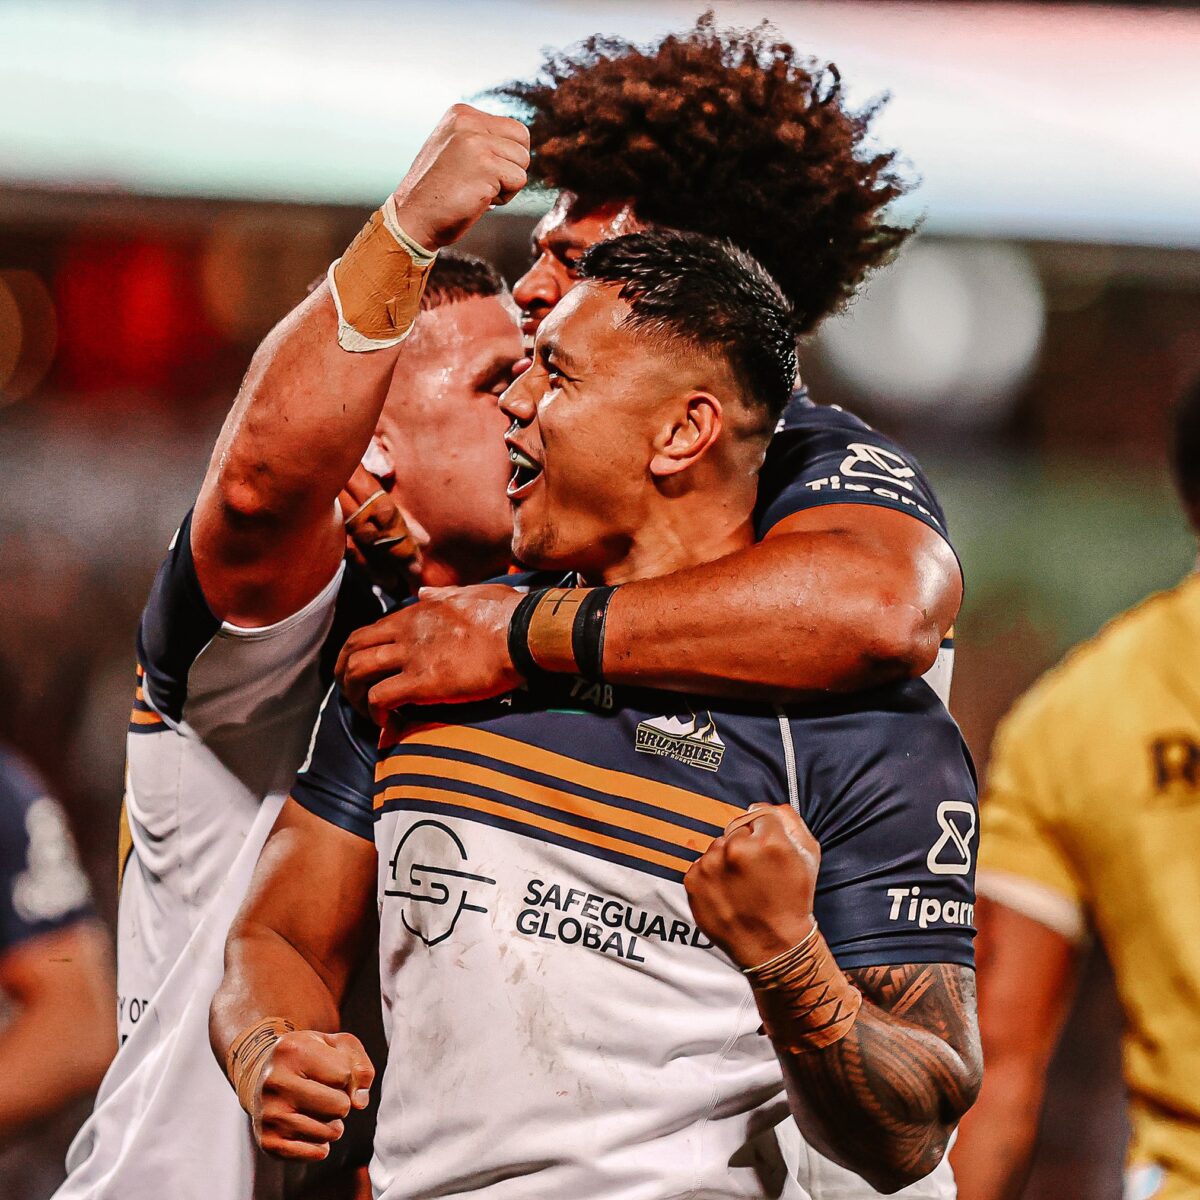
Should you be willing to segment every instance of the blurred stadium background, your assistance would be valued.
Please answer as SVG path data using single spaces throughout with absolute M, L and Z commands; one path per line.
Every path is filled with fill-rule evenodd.
M 692 22 L 701 5 L 663 1 L 445 0 L 441 3 L 296 0 L 3 0 L 0 20 L 0 733 L 38 763 L 65 799 L 105 917 L 114 916 L 116 825 L 137 616 L 160 555 L 198 487 L 208 450 L 253 348 L 387 193 L 444 107 L 537 67 L 539 50 L 601 31 L 648 38 Z M 1200 12 L 1137 6 L 758 2 L 714 5 L 723 23 L 751 24 L 767 15 L 789 38 L 841 67 L 857 99 L 893 93 L 879 135 L 905 152 L 924 181 L 913 201 L 923 235 L 804 351 L 804 374 L 818 400 L 850 407 L 915 449 L 939 488 L 968 578 L 952 707 L 984 769 L 994 723 L 1035 675 L 1124 606 L 1185 574 L 1196 555 L 1165 473 L 1165 410 L 1200 363 Z M 1043 1144 L 1027 1197 L 1116 1197 L 1123 1138 L 1113 1001 L 1100 963 L 1088 972 L 1069 1037 L 1056 1062 Z M 525 262 L 529 232 L 544 201 L 533 197 L 485 220 L 472 242 L 514 278 Z M 61 1154 L 63 1130 L 44 1132 L 37 1154 Z

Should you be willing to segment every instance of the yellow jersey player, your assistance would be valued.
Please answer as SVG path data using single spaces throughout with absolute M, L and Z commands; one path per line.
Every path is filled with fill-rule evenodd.
M 1126 1196 L 1134 1200 L 1183 1200 L 1200 1196 L 1200 577 L 1194 574 L 1173 589 L 1153 596 L 1118 618 L 1039 681 L 1017 704 L 997 734 L 985 795 L 978 877 L 979 905 L 980 1010 L 987 1069 L 982 1095 L 952 1155 L 963 1200 L 997 1200 L 1015 1194 L 1035 1140 L 1046 1063 L 1056 1042 L 1086 938 L 1098 937 L 1112 965 L 1124 1017 L 1123 1058 L 1132 1126 Z M 1200 392 L 1197 386 L 1177 407 L 1174 452 L 1178 485 L 1192 524 L 1200 530 Z

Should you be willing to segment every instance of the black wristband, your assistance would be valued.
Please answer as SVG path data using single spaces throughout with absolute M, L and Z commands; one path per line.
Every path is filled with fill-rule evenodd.
M 591 588 L 580 606 L 574 620 L 572 631 L 572 648 L 580 676 L 592 682 L 601 682 L 603 678 L 603 647 L 607 608 L 617 588 L 613 585 Z
M 508 628 L 507 643 L 511 659 L 515 668 L 527 682 L 545 673 L 537 665 L 531 654 L 528 644 L 529 626 L 532 615 L 538 603 L 549 589 L 530 590 L 522 598 L 511 616 Z

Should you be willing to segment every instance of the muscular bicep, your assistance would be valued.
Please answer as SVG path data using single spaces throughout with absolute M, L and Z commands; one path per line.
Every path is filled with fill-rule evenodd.
M 911 624 L 932 656 L 956 619 L 963 598 L 963 578 L 958 559 L 946 538 L 930 525 L 902 511 L 868 504 L 842 503 L 803 509 L 781 519 L 765 534 L 764 545 L 782 546 L 784 538 L 831 538 L 840 544 L 848 567 L 861 572 L 864 592 L 873 595 L 881 588 L 895 604 L 912 612 L 897 614 L 898 620 Z
M 376 875 L 375 844 L 318 817 L 289 798 L 263 847 L 247 897 L 230 934 L 230 944 L 245 944 L 260 936 L 279 937 L 301 955 L 320 977 L 336 1002 L 343 995 L 348 977 L 360 959 L 373 926 L 371 919 Z

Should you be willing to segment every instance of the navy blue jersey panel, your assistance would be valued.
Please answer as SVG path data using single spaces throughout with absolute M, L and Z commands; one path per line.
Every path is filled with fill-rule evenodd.
M 374 833 L 373 802 L 376 745 L 379 731 L 373 724 L 354 710 L 339 688 L 333 686 L 327 695 L 319 714 L 309 757 L 293 784 L 291 796 L 302 807 L 329 822 L 371 841 Z
M 761 539 L 784 518 L 806 509 L 834 503 L 871 504 L 909 513 L 947 538 L 946 517 L 923 470 L 911 454 L 852 414 L 836 407 L 815 405 L 803 392 L 792 399 L 770 444 L 761 473 L 755 517 L 756 534 Z
M 79 868 L 60 808 L 48 795 L 44 785 L 31 768 L 11 752 L 0 747 L 0 955 L 35 936 L 58 930 L 93 914 L 85 880 Z
M 145 672 L 144 690 L 156 710 L 172 721 L 181 721 L 187 694 L 187 678 L 192 664 L 218 631 L 221 623 L 208 606 L 197 577 L 190 541 L 192 514 L 189 510 L 156 576 L 138 628 L 137 643 L 138 660 Z
M 926 683 L 913 681 L 860 696 L 853 702 L 831 703 L 791 720 L 803 817 L 823 849 L 814 914 L 842 966 L 939 961 L 973 966 L 975 852 L 978 834 L 977 788 L 973 764 L 957 726 Z

